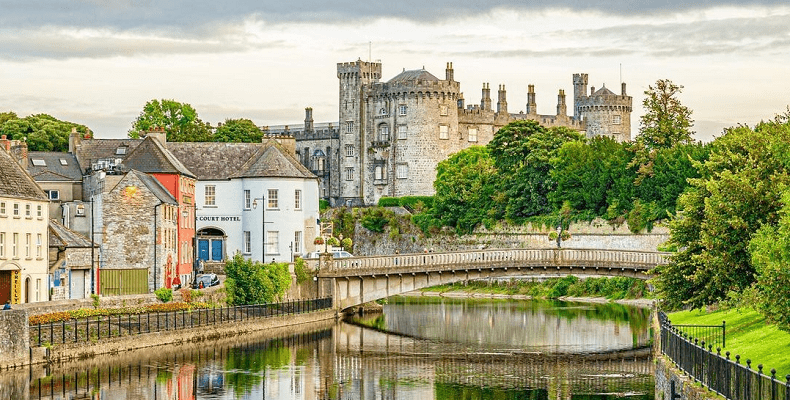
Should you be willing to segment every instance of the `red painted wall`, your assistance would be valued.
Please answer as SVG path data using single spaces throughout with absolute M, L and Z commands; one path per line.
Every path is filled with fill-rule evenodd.
M 176 262 L 175 274 L 179 275 L 191 274 L 193 267 L 194 251 L 193 246 L 195 234 L 194 217 L 194 194 L 195 180 L 188 177 L 176 174 L 156 174 L 150 174 L 155 177 L 176 199 L 179 204 L 178 217 L 178 222 L 177 245 L 176 251 L 178 255 Z M 166 287 L 172 287 L 172 279 L 166 283 Z M 181 282 L 182 287 L 186 286 L 188 282 Z

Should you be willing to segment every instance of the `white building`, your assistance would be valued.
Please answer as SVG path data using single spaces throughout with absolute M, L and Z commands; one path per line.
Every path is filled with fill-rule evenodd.
M 12 148 L 20 144 L 7 140 L 4 135 L 0 141 L 0 232 L 0 303 L 10 302 L 14 304 L 49 301 L 48 262 L 48 199 L 45 193 L 11 154 Z M 20 159 L 25 163 L 26 153 L 26 145 Z
M 313 239 L 318 235 L 319 199 L 318 178 L 298 162 L 294 154 L 294 142 L 292 137 L 279 137 L 264 143 L 168 143 L 167 147 L 188 169 L 197 175 L 195 195 L 197 208 L 198 259 L 206 261 L 222 261 L 232 257 L 237 252 L 253 260 L 285 262 L 291 261 L 294 255 L 304 254 L 314 250 Z

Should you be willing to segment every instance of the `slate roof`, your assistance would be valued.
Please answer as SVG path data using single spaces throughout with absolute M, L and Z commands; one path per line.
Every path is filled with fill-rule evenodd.
M 147 173 L 164 173 L 184 175 L 194 178 L 197 177 L 187 168 L 167 149 L 156 139 L 152 137 L 146 137 L 123 161 L 123 165 L 127 168 L 136 170 Z
M 243 165 L 237 173 L 230 177 L 235 178 L 270 177 L 293 178 L 303 178 L 308 179 L 316 177 L 293 156 L 279 143 L 274 140 L 269 140 Z
M 48 198 L 43 191 L 28 172 L 18 164 L 10 154 L 3 148 L 0 151 L 0 196 L 14 198 L 38 200 L 47 200 Z
M 177 201 L 159 181 L 152 176 L 136 170 L 130 170 L 127 174 L 132 174 L 142 181 L 142 182 L 162 203 L 166 203 L 174 205 L 178 205 Z
M 424 81 L 439 81 L 438 78 L 427 71 L 423 69 L 413 70 L 404 71 L 388 81 L 387 83 L 405 83 L 417 81 L 419 80 Z
M 91 244 L 90 240 L 82 235 L 67 228 L 55 219 L 51 219 L 49 222 L 49 247 L 85 248 L 90 248 Z M 98 245 L 94 243 L 94 247 L 98 247 Z
M 167 142 L 167 148 L 184 166 L 195 174 L 198 180 L 227 180 L 240 171 L 243 165 L 263 147 L 263 143 L 234 143 L 212 142 Z
M 611 95 L 615 95 L 615 93 L 614 93 L 604 86 L 603 87 L 593 93 L 591 96 L 600 96 Z
M 140 139 L 86 139 L 81 141 L 75 152 L 78 161 L 83 168 L 89 168 L 91 164 L 101 159 L 114 159 L 118 158 L 123 159 L 135 149 L 144 140 Z M 117 149 L 121 147 L 126 148 L 125 154 L 117 154 Z
M 27 170 L 34 179 L 39 182 L 46 181 L 82 181 L 82 170 L 76 158 L 73 154 L 60 152 L 29 152 Z M 44 166 L 34 164 L 34 160 L 39 160 L 45 162 Z M 65 160 L 65 166 L 61 160 Z

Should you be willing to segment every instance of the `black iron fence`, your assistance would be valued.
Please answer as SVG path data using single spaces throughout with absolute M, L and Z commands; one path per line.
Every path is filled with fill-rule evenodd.
M 724 348 L 726 347 L 726 321 L 722 321 L 722 325 L 697 325 L 677 324 L 671 325 L 676 329 L 685 334 L 709 345 Z M 671 324 L 671 321 L 667 320 L 667 322 Z
M 131 313 L 90 317 L 57 322 L 30 325 L 30 343 L 38 346 L 70 343 L 91 342 L 109 338 L 185 329 L 278 316 L 298 314 L 332 308 L 332 298 L 320 298 L 322 299 L 300 300 L 276 303 L 161 312 Z
M 739 400 L 790 400 L 790 374 L 786 375 L 784 382 L 776 376 L 775 368 L 770 371 L 770 375 L 763 371 L 763 364 L 758 365 L 755 370 L 750 359 L 742 363 L 740 355 L 736 355 L 734 360 L 730 358 L 730 352 L 726 351 L 724 355 L 721 354 L 721 347 L 713 348 L 714 345 L 691 336 L 672 325 L 663 312 L 659 312 L 659 319 L 661 326 L 661 351 L 666 355 L 682 370 L 695 380 L 728 399 Z

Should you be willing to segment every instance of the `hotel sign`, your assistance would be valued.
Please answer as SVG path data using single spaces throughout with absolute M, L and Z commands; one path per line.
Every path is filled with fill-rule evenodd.
M 241 216 L 198 216 L 197 219 L 202 222 L 241 222 Z

